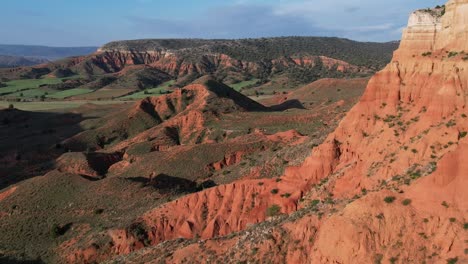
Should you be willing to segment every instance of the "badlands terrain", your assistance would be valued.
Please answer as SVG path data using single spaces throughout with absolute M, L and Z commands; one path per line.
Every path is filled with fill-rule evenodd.
M 468 0 L 449 0 L 446 5 L 412 12 L 400 43 L 360 43 L 334 38 L 286 38 L 230 41 L 218 40 L 144 40 L 109 43 L 91 55 L 71 58 L 37 66 L 5 69 L 0 71 L 5 109 L 0 111 L 0 263 L 467 263 L 468 259 L 468 184 L 466 159 L 468 152 Z

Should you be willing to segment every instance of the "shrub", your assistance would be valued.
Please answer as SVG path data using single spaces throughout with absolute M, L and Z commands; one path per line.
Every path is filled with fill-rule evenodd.
M 395 201 L 396 197 L 392 196 L 388 196 L 384 198 L 384 201 L 387 203 L 393 203 Z
M 143 242 L 146 246 L 147 245 L 149 244 L 148 235 L 146 229 L 146 227 L 144 223 L 138 222 L 140 223 L 134 223 L 128 228 L 128 232 L 133 235 L 133 237 L 139 241 Z
M 14 109 L 14 105 L 13 104 L 9 104 L 8 109 Z
M 410 205 L 412 201 L 410 200 L 412 199 L 404 199 L 402 202 L 403 205 L 405 206 Z
M 271 192 L 272 194 L 276 194 L 280 191 L 277 189 L 272 189 Z
M 281 207 L 275 204 L 273 205 L 268 208 L 267 209 L 267 213 L 266 211 L 267 216 L 271 217 L 273 216 L 277 216 L 281 211 Z
M 454 257 L 456 258 L 451 258 L 447 259 L 447 264 L 454 264 L 458 262 L 458 257 Z
M 464 131 L 465 132 L 461 132 L 460 131 L 459 136 L 460 139 L 466 137 L 468 133 L 468 132 Z
M 468 222 L 465 222 L 464 225 L 464 229 L 467 230 L 468 228 Z
M 374 264 L 381 264 L 383 257 L 383 255 L 382 254 L 378 254 L 374 256 Z
M 56 238 L 62 235 L 62 231 L 60 226 L 58 224 L 54 224 L 51 229 L 50 231 L 52 238 Z
M 449 207 L 449 206 L 446 201 L 444 201 L 440 204 L 443 206 L 447 208 Z
M 458 52 L 451 51 L 448 55 L 449 58 L 454 57 L 458 55 Z
M 310 206 L 312 207 L 316 207 L 320 202 L 320 200 L 312 200 Z
M 456 218 L 452 218 L 454 217 L 450 218 L 449 217 L 449 221 L 452 223 L 456 222 Z

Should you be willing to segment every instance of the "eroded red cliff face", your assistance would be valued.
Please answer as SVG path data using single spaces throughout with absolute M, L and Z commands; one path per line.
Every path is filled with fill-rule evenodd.
M 285 67 L 304 66 L 314 66 L 319 59 L 327 69 L 334 69 L 340 72 L 353 73 L 368 73 L 372 71 L 365 67 L 358 66 L 339 60 L 323 56 L 312 56 L 296 57 L 292 58 L 286 57 L 269 61 L 256 62 L 244 61 L 232 58 L 224 54 L 216 54 L 204 55 L 195 60 L 186 59 L 183 55 L 166 51 L 152 51 L 140 52 L 116 50 L 99 50 L 96 54 L 92 55 L 88 63 L 97 66 L 97 68 L 106 72 L 118 72 L 129 66 L 136 65 L 148 65 L 170 74 L 176 77 L 182 77 L 194 73 L 203 75 L 213 73 L 218 70 L 234 68 L 238 71 L 247 72 L 254 74 L 260 71 L 270 71 L 275 72 Z
M 315 216 L 306 216 L 280 227 L 289 231 L 291 239 L 283 242 L 281 250 L 288 246 L 285 257 L 273 257 L 272 262 L 353 263 L 369 263 L 378 259 L 386 261 L 394 258 L 402 263 L 427 261 L 440 262 L 450 258 L 465 259 L 466 231 L 463 226 L 466 221 L 468 206 L 468 168 L 465 161 L 468 153 L 468 111 L 466 107 L 468 96 L 468 59 L 463 50 L 468 51 L 468 0 L 452 0 L 447 3 L 445 14 L 419 11 L 412 14 L 400 48 L 389 65 L 371 79 L 363 97 L 325 142 L 313 150 L 312 154 L 301 166 L 288 168 L 284 176 L 279 179 L 245 180 L 189 195 L 148 212 L 136 221 L 146 227 L 147 242 L 153 245 L 178 237 L 210 239 L 242 230 L 253 224 L 265 221 L 269 208 L 276 206 L 281 213 L 289 214 L 303 207 L 301 200 L 324 199 L 323 194 L 311 188 L 326 178 L 326 193 L 334 199 L 351 201 L 341 211 L 318 220 Z M 137 243 L 132 239 L 114 241 L 113 254 L 124 254 L 139 248 Z M 255 246 L 260 257 L 268 251 L 284 254 L 276 247 L 250 241 L 245 244 Z M 184 249 L 176 250 L 170 259 L 177 263 Z M 207 254 L 208 249 L 190 249 L 198 254 Z M 363 193 L 370 194 L 353 202 L 350 199 Z M 306 230 L 313 239 L 304 236 L 296 230 Z M 384 197 L 395 197 L 394 203 L 384 202 Z M 406 205 L 401 202 L 406 199 L 410 202 Z M 287 243 L 296 243 L 294 248 Z

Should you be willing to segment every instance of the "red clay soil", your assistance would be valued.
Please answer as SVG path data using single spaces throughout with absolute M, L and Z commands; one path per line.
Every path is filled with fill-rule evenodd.
M 1 201 L 5 199 L 9 196 L 13 194 L 16 191 L 17 187 L 15 186 L 7 190 L 0 193 L 0 201 Z

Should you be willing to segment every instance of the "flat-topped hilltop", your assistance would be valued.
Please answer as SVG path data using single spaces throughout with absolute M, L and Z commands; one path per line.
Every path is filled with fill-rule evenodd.
M 224 54 L 236 59 L 246 61 L 256 61 L 260 59 L 265 59 L 269 60 L 298 55 L 325 56 L 345 61 L 359 66 L 377 62 L 381 66 L 388 62 L 392 53 L 387 51 L 394 49 L 398 44 L 398 42 L 377 43 L 367 42 L 359 42 L 346 39 L 329 37 L 280 37 L 278 38 L 242 39 L 234 40 L 208 39 L 150 39 L 117 41 L 108 43 L 100 48 L 98 52 L 167 52 L 190 53 L 194 56 L 198 54 Z
M 468 49 L 468 43 L 465 41 L 468 36 L 468 0 L 451 0 L 445 5 L 430 9 L 424 9 L 413 12 L 409 19 L 408 26 L 404 31 L 399 53 L 403 50 L 407 53 L 412 52 L 416 50 L 424 52 L 433 52 L 438 50 L 457 51 L 462 51 Z

